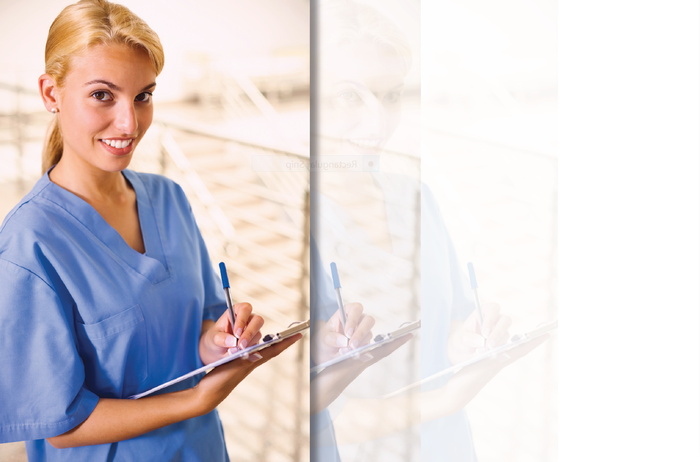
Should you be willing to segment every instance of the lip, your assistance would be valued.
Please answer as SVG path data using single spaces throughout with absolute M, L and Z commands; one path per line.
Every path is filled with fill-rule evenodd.
M 115 137 L 111 138 L 104 138 L 110 140 L 119 140 L 121 141 L 130 139 L 134 140 L 126 147 L 122 148 L 116 148 L 102 142 L 101 139 L 98 142 L 101 146 L 111 154 L 117 156 L 124 156 L 130 154 L 132 151 L 134 146 L 135 138 L 122 138 Z
M 346 146 L 350 147 L 353 151 L 359 151 L 365 153 L 372 154 L 376 154 L 382 150 L 384 142 L 384 139 L 380 138 L 347 138 L 343 141 L 345 141 Z

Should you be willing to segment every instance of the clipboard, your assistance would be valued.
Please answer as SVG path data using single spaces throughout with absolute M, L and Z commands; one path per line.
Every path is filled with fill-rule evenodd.
M 338 356 L 326 362 L 311 368 L 311 374 L 314 375 L 319 373 L 324 369 L 333 365 L 352 358 L 358 358 L 362 355 L 372 350 L 389 343 L 407 334 L 420 329 L 421 325 L 421 320 L 405 323 L 396 330 L 390 333 L 377 335 L 373 340 L 373 342 L 350 351 L 343 355 Z
M 557 328 L 558 326 L 558 319 L 541 325 L 530 331 L 524 334 L 512 336 L 509 342 L 502 345 L 486 351 L 481 354 L 476 355 L 468 360 L 443 370 L 414 383 L 395 391 L 380 397 L 380 399 L 390 398 L 411 389 L 425 384 L 440 377 L 457 372 L 466 367 L 491 358 L 495 357 L 519 346 L 527 343 Z
M 310 320 L 292 323 L 287 329 L 273 335 L 268 334 L 262 339 L 261 343 L 256 344 L 220 359 L 153 388 L 139 394 L 130 396 L 128 399 L 138 399 L 144 397 L 194 376 L 205 372 L 239 358 L 246 358 L 250 355 L 282 341 L 298 333 L 302 332 L 310 327 Z

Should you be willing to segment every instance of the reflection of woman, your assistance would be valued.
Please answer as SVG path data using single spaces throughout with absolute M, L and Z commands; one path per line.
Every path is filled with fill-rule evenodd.
M 226 355 L 237 333 L 241 347 L 258 342 L 263 319 L 251 313 L 250 304 L 236 304 L 237 323 L 232 327 L 226 314 L 223 295 L 189 205 L 180 187 L 163 177 L 126 171 L 135 149 L 152 122 L 155 81 L 165 62 L 158 36 L 127 8 L 101 0 L 84 0 L 65 9 L 51 25 L 46 46 L 46 73 L 38 79 L 44 104 L 55 117 L 44 151 L 44 176 L 6 218 L 0 230 L 0 323 L 3 327 L 0 390 L 0 442 L 26 440 L 29 460 L 105 461 L 110 460 L 228 460 L 216 406 L 257 366 L 279 353 L 299 337 L 248 361 L 236 360 L 206 375 L 186 380 L 164 393 L 137 400 L 125 399 Z
M 470 315 L 474 306 L 466 296 L 455 252 L 436 203 L 430 191 L 417 181 L 398 175 L 372 173 L 320 172 L 317 181 L 315 233 L 320 255 L 312 265 L 343 245 L 350 249 L 345 252 L 353 258 L 364 254 L 368 261 L 388 262 L 377 273 L 385 280 L 401 273 L 400 259 L 409 259 L 412 250 L 397 237 L 403 230 L 420 228 L 421 284 L 421 376 L 427 376 L 465 359 L 479 349 L 492 347 L 507 340 L 510 319 L 500 315 L 497 305 L 487 306 L 486 322 L 482 330 Z M 319 77 L 321 100 L 319 123 L 319 155 L 366 156 L 379 155 L 399 124 L 405 75 L 411 65 L 411 54 L 407 39 L 389 20 L 372 8 L 352 1 L 334 0 L 319 4 L 320 52 Z M 331 426 L 328 411 L 318 414 L 312 438 L 312 460 L 316 446 L 318 462 L 336 454 L 334 435 L 340 440 L 347 429 L 356 442 L 379 438 L 404 428 L 384 418 L 380 427 L 362 429 L 362 423 L 397 414 L 408 408 L 414 415 L 410 424 L 421 423 L 421 460 L 467 461 L 476 459 L 470 429 L 463 408 L 494 375 L 506 365 L 506 361 L 476 370 L 466 371 L 440 383 L 425 387 L 417 398 L 420 404 L 406 395 L 385 400 L 367 399 L 349 399 Z M 333 301 L 328 289 L 328 278 L 312 268 L 313 311 L 318 317 L 331 316 Z M 353 186 L 362 185 L 376 201 L 353 213 L 354 192 L 333 195 L 332 186 L 351 176 Z M 343 424 L 345 413 L 354 413 L 353 424 Z M 415 214 L 417 197 L 420 197 L 420 214 Z M 323 393 L 314 392 L 311 403 L 319 398 Z M 324 336 L 315 336 L 316 341 L 323 341 Z M 403 319 L 412 319 L 409 313 Z

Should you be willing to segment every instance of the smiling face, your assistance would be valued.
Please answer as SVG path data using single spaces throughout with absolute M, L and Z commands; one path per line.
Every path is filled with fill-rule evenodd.
M 339 48 L 320 64 L 322 102 L 319 128 L 322 135 L 340 142 L 341 150 L 343 154 L 375 155 L 379 154 L 398 126 L 401 115 L 401 97 L 404 85 L 404 72 L 401 59 L 395 51 L 387 46 L 365 41 L 357 41 Z
M 155 88 L 156 70 L 147 52 L 122 45 L 99 45 L 90 48 L 86 53 L 71 60 L 69 72 L 62 87 L 58 89 L 57 96 L 61 130 L 64 142 L 62 159 L 74 166 L 106 172 L 119 172 L 128 167 L 134 150 L 150 126 L 153 118 L 152 92 Z

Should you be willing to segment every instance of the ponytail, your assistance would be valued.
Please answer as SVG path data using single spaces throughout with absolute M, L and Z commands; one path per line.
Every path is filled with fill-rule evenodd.
M 51 123 L 50 123 L 42 153 L 42 174 L 54 165 L 60 160 L 63 152 L 63 141 L 61 132 L 57 117 L 55 115 Z

